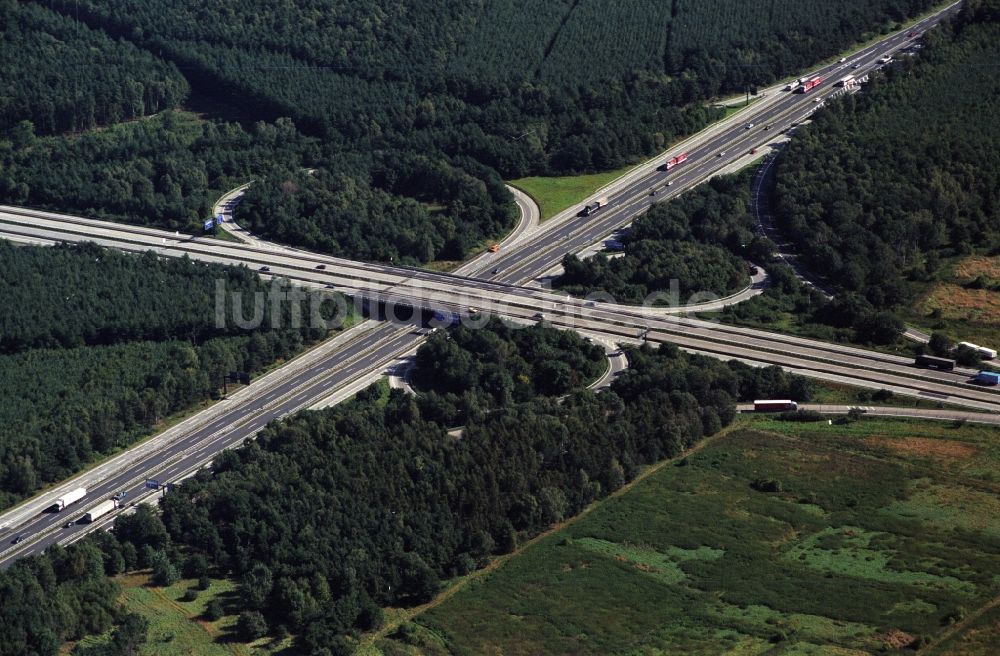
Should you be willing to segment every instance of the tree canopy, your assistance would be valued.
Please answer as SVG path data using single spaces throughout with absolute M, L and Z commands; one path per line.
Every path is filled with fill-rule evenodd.
M 188 82 L 173 65 L 125 40 L 115 39 L 99 29 L 91 29 L 82 23 L 39 6 L 14 0 L 0 0 L 0 76 L 5 84 L 0 100 L 0 134 L 12 128 L 23 130 L 28 127 L 41 135 L 83 130 L 137 118 L 178 106 L 190 92 Z
M 833 102 L 815 116 L 815 124 L 799 132 L 779 162 L 776 213 L 778 224 L 797 242 L 808 263 L 838 289 L 858 293 L 877 308 L 892 308 L 911 298 L 911 282 L 927 280 L 937 272 L 944 257 L 996 247 L 1000 238 L 1000 121 L 995 117 L 1000 91 L 994 72 L 983 64 L 1000 58 L 1000 26 L 993 3 L 966 4 L 954 24 L 943 23 L 924 35 L 917 57 L 906 57 L 885 69 L 885 76 L 875 75 L 862 93 Z
M 101 550 L 89 540 L 63 548 L 57 545 L 48 548 L 43 554 L 18 560 L 8 570 L 0 572 L 0 594 L 4 600 L 0 607 L 0 656 L 22 656 L 29 654 L 56 656 L 65 641 L 104 632 L 121 618 L 117 603 L 120 587 L 106 576 Z
M 239 218 L 265 237 L 349 257 L 417 263 L 458 259 L 506 233 L 513 223 L 514 205 L 500 178 L 614 169 L 659 151 L 723 113 L 703 104 L 710 98 L 777 79 L 928 6 L 931 0 L 852 0 L 830 4 L 770 0 L 766 10 L 737 1 L 664 3 L 650 0 L 611 4 L 597 0 L 497 0 L 490 3 L 315 0 L 205 3 L 132 0 L 19 3 L 2 0 L 9 33 L 0 43 L 0 65 L 7 60 L 25 96 L 0 107 L 0 200 L 196 232 L 217 195 L 235 185 L 255 179 Z M 711 273 L 710 287 L 732 283 L 720 252 L 686 247 L 668 257 L 693 278 Z M 76 139 L 35 137 L 155 114 L 163 116 Z M 217 121 L 170 118 L 186 97 L 187 103 L 243 122 L 243 128 Z M 623 271 L 619 278 L 642 277 L 642 272 Z
M 269 289 L 248 269 L 195 263 L 185 259 L 160 259 L 153 254 L 127 255 L 93 246 L 17 247 L 0 240 L 0 295 L 7 305 L 0 319 L 0 507 L 5 507 L 52 482 L 63 479 L 101 455 L 120 449 L 148 433 L 170 415 L 217 395 L 224 376 L 233 371 L 255 372 L 282 358 L 287 358 L 326 334 L 324 329 L 292 326 L 285 313 L 272 328 L 270 303 L 266 303 L 260 326 L 244 329 L 235 322 L 232 300 L 226 300 L 224 326 L 215 321 L 215 281 L 221 281 L 227 293 L 238 292 L 248 299 Z
M 415 398 L 395 389 L 386 398 L 376 386 L 359 394 L 354 401 L 317 412 L 304 412 L 268 426 L 252 443 L 219 455 L 211 470 L 188 480 L 163 501 L 163 522 L 153 513 L 139 513 L 118 524 L 106 549 L 152 554 L 180 547 L 237 578 L 242 611 L 263 613 L 246 619 L 247 629 L 283 625 L 294 632 L 303 651 L 313 653 L 344 635 L 379 623 L 379 606 L 420 604 L 434 595 L 443 579 L 466 573 L 626 483 L 645 465 L 676 454 L 734 419 L 734 400 L 763 396 L 809 399 L 809 383 L 776 368 L 760 369 L 686 354 L 672 346 L 628 350 L 630 368 L 605 392 L 596 394 L 581 387 L 598 371 L 602 354 L 576 335 L 544 326 L 515 329 L 494 320 L 481 328 L 438 332 L 418 353 L 414 379 L 420 391 Z M 571 372 L 564 381 L 557 371 L 562 364 Z
M 618 302 L 640 304 L 653 300 L 653 294 L 668 294 L 675 289 L 678 297 L 671 304 L 687 304 L 695 293 L 724 296 L 743 288 L 749 281 L 746 264 L 739 256 L 754 257 L 769 251 L 754 234 L 754 219 L 748 212 L 749 192 L 746 176 L 721 176 L 668 202 L 656 203 L 621 235 L 623 253 L 608 257 L 601 253 L 583 261 L 571 253 L 563 259 L 564 274 L 555 280 L 556 286 L 578 296 L 600 293 L 608 294 Z

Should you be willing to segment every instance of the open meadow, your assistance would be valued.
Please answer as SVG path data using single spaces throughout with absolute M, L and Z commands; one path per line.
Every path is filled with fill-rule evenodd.
M 997 639 L 997 611 L 988 607 L 1000 593 L 1000 432 L 987 427 L 868 418 L 845 424 L 801 424 L 756 417 L 739 419 L 735 427 L 693 455 L 665 467 L 631 489 L 600 504 L 583 518 L 529 547 L 498 570 L 473 582 L 378 645 L 384 654 L 866 654 L 923 646 L 937 654 L 984 654 Z
M 957 260 L 944 271 L 940 281 L 933 283 L 916 301 L 911 311 L 913 317 L 907 318 L 930 329 L 941 331 L 958 341 L 964 340 L 987 345 L 997 343 L 1000 336 L 1000 256 L 971 255 Z

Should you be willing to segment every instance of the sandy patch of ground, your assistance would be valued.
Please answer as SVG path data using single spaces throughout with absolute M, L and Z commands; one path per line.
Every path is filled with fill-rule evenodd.
M 955 266 L 954 273 L 955 277 L 971 280 L 980 275 L 996 279 L 1000 279 L 1000 257 L 991 257 L 974 255 L 964 259 Z
M 1000 293 L 983 289 L 967 289 L 955 284 L 945 283 L 936 286 L 931 290 L 922 302 L 922 309 L 925 314 L 937 309 L 941 311 L 941 317 L 948 319 L 966 320 L 981 323 L 995 323 L 1000 322 Z
M 941 458 L 958 460 L 970 458 L 980 451 L 975 447 L 961 442 L 915 437 L 896 439 L 872 439 L 866 440 L 874 446 L 885 446 L 898 453 L 908 455 L 916 455 L 929 458 Z

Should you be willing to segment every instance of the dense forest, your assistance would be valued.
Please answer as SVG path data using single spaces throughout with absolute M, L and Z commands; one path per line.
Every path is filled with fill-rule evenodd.
M 815 115 L 815 124 L 799 132 L 779 164 L 775 214 L 780 225 L 797 243 L 809 265 L 822 273 L 836 289 L 857 293 L 876 308 L 892 308 L 910 299 L 912 282 L 932 279 L 945 257 L 994 248 L 1000 243 L 1000 83 L 991 67 L 983 64 L 1000 60 L 1000 19 L 994 3 L 967 2 L 955 24 L 943 24 L 925 34 L 918 57 L 906 58 L 886 69 L 886 79 L 876 76 L 863 93 L 843 98 Z
M 981 62 L 996 59 L 1000 21 L 990 3 L 970 3 L 954 24 L 944 23 L 927 33 L 916 57 L 904 57 L 871 80 L 862 93 L 834 100 L 814 116 L 814 124 L 801 128 L 779 161 L 776 207 L 778 224 L 797 241 L 811 270 L 821 272 L 837 293 L 832 300 L 800 284 L 786 265 L 769 261 L 770 287 L 763 295 L 723 311 L 725 320 L 769 328 L 783 316 L 792 322 L 784 328 L 822 339 L 886 345 L 896 342 L 905 327 L 893 311 L 911 299 L 919 284 L 933 279 L 949 257 L 976 251 L 993 252 L 1000 241 L 1000 222 L 996 157 L 1000 122 L 983 117 L 996 104 L 982 101 L 1000 97 L 1000 86 Z M 654 207 L 622 237 L 626 256 L 612 259 L 599 255 L 585 262 L 569 256 L 564 262 L 566 272 L 555 284 L 575 294 L 607 292 L 621 301 L 640 302 L 651 292 L 669 292 L 670 279 L 678 279 L 682 295 L 694 281 L 717 293 L 725 268 L 704 255 L 692 265 L 678 254 L 692 250 L 691 241 L 721 248 L 760 263 L 767 263 L 774 245 L 750 232 L 753 220 L 746 214 L 750 189 L 744 177 L 718 178 L 669 203 Z
M 705 114 L 696 109 L 677 109 L 720 93 L 738 92 L 797 71 L 865 36 L 930 6 L 930 0 L 853 0 L 828 4 L 775 0 L 750 7 L 740 0 L 608 3 L 597 0 L 547 0 L 531 3 L 516 0 L 476 3 L 453 0 L 426 2 L 312 0 L 294 3 L 233 1 L 209 6 L 190 0 L 163 5 L 146 0 L 80 1 L 79 16 L 89 24 L 130 39 L 177 63 L 198 90 L 213 87 L 271 114 L 289 115 L 298 123 L 352 147 L 381 145 L 472 156 L 510 178 L 532 173 L 613 168 L 641 154 L 647 154 L 700 124 Z M 76 11 L 76 4 L 52 2 L 53 8 Z
M 0 97 L 0 135 L 27 120 L 40 135 L 89 129 L 99 125 L 108 125 L 178 106 L 189 93 L 189 85 L 173 65 L 126 41 L 114 39 L 100 30 L 92 30 L 81 23 L 35 5 L 9 0 L 0 0 L 0 79 L 4 79 L 4 90 Z
M 748 281 L 745 260 L 767 266 L 769 285 L 760 296 L 726 307 L 721 314 L 723 320 L 768 329 L 784 316 L 795 319 L 781 327 L 808 336 L 832 341 L 887 345 L 897 341 L 905 325 L 889 311 L 876 306 L 858 293 L 844 293 L 832 299 L 802 284 L 787 265 L 773 258 L 775 245 L 755 231 L 755 220 L 749 212 L 750 195 L 749 172 L 733 175 L 719 176 L 669 202 L 655 204 L 619 237 L 625 250 L 618 258 L 600 253 L 583 261 L 571 253 L 563 259 L 565 273 L 554 281 L 555 286 L 577 296 L 608 294 L 620 303 L 682 304 L 692 302 L 692 295 L 701 292 L 722 296 L 742 288 Z
M 861 344 L 890 345 L 899 341 L 906 325 L 890 311 L 878 308 L 858 294 L 840 294 L 830 299 L 817 290 L 802 283 L 788 265 L 779 261 L 773 261 L 768 264 L 769 285 L 761 294 L 738 304 L 725 307 L 720 314 L 723 321 L 772 330 L 779 324 L 781 330 L 828 341 Z
M 295 329 L 284 319 L 271 329 L 271 304 L 265 304 L 264 318 L 259 329 L 245 330 L 232 321 L 234 308 L 227 302 L 225 327 L 216 326 L 214 293 L 217 279 L 223 281 L 228 292 L 241 292 L 245 299 L 268 288 L 248 269 L 116 253 L 90 245 L 75 247 L 16 247 L 0 240 L 0 296 L 6 303 L 0 326 L 0 507 L 6 507 L 49 483 L 63 479 L 97 457 L 128 445 L 158 425 L 163 419 L 218 394 L 223 376 L 233 371 L 257 371 L 279 359 L 288 358 L 307 344 L 324 336 L 326 331 L 305 326 Z
M 289 120 L 279 120 L 274 124 L 259 122 L 248 131 L 236 123 L 204 122 L 189 114 L 169 111 L 150 118 L 83 134 L 76 138 L 35 137 L 29 126 L 20 126 L 9 133 L 6 141 L 0 138 L 0 195 L 6 202 L 166 228 L 200 232 L 203 220 L 211 215 L 212 205 L 223 192 L 273 168 L 292 171 L 316 161 L 319 146 L 299 133 Z
M 675 287 L 679 296 L 674 303 L 687 303 L 693 294 L 702 293 L 724 296 L 742 288 L 749 282 L 746 265 L 740 256 L 762 263 L 771 254 L 769 245 L 754 234 L 754 219 L 748 212 L 749 189 L 745 175 L 717 177 L 669 202 L 656 203 L 619 238 L 624 248 L 623 255 L 609 257 L 601 253 L 584 260 L 571 253 L 563 259 L 564 274 L 555 280 L 555 286 L 579 296 L 605 292 L 618 302 L 642 304 L 655 293 L 668 293 Z
M 258 122 L 247 130 L 235 123 L 205 122 L 188 113 L 166 112 L 154 117 L 83 134 L 77 138 L 36 137 L 29 124 L 18 124 L 0 144 L 0 195 L 6 202 L 197 233 L 221 192 L 255 179 L 239 218 L 258 234 L 343 256 L 419 263 L 442 257 L 461 258 L 473 247 L 511 227 L 514 209 L 508 192 L 496 174 L 473 161 L 460 168 L 440 159 L 383 153 L 345 157 L 336 155 L 304 135 L 286 118 L 272 123 Z M 319 167 L 310 174 L 306 167 Z
M 260 177 L 248 191 L 240 207 L 239 220 L 255 233 L 323 252 L 362 259 L 409 263 L 421 263 L 437 259 L 459 260 L 489 238 L 502 234 L 513 225 L 515 209 L 508 191 L 496 174 L 472 161 L 463 169 L 442 160 L 415 155 L 379 153 L 368 163 L 369 179 L 360 181 L 357 176 L 360 165 L 354 165 L 354 173 L 340 160 L 335 171 L 329 168 Z
M 596 0 L 501 1 L 488 3 L 311 0 L 300 2 L 152 3 L 147 0 L 2 2 L 10 38 L 0 40 L 0 62 L 8 61 L 25 99 L 13 97 L 0 116 L 0 201 L 195 231 L 215 196 L 233 184 L 256 180 L 240 218 L 264 237 L 351 257 L 418 263 L 436 259 L 458 259 L 512 227 L 513 203 L 500 184 L 501 177 L 611 169 L 661 150 L 720 114 L 702 105 L 707 98 L 775 79 L 926 7 L 930 0 L 852 0 L 825 6 L 773 0 L 768 11 L 748 10 L 739 2 L 627 3 L 613 7 Z M 77 139 L 35 137 L 161 112 L 182 102 L 189 94 L 249 124 L 242 128 L 212 120 L 202 124 L 169 115 Z M 250 127 L 247 116 L 270 122 Z M 692 260 L 691 253 L 681 252 L 673 260 Z M 71 65 L 73 76 L 58 75 Z
M 43 554 L 19 560 L 0 575 L 0 656 L 56 656 L 66 641 L 104 632 L 117 623 L 107 648 L 99 656 L 133 656 L 146 638 L 147 621 L 139 615 L 121 612 L 118 606 L 119 586 L 105 576 L 104 553 L 91 539 L 64 548 L 57 545 L 48 548 Z
M 760 369 L 686 354 L 671 345 L 629 350 L 630 369 L 601 395 L 580 388 L 602 367 L 600 352 L 575 335 L 541 325 L 517 330 L 494 320 L 481 329 L 439 332 L 419 351 L 415 376 L 420 392 L 415 398 L 395 389 L 386 399 L 375 385 L 359 394 L 354 401 L 319 412 L 306 412 L 269 426 L 251 443 L 218 456 L 211 470 L 190 479 L 163 500 L 163 518 L 145 510 L 118 520 L 113 535 L 100 535 L 108 574 L 137 567 L 172 568 L 196 577 L 210 571 L 228 572 L 240 582 L 239 604 L 260 632 L 292 630 L 303 654 L 351 653 L 343 635 L 379 627 L 384 606 L 412 605 L 432 598 L 444 579 L 470 571 L 631 480 L 641 466 L 675 455 L 734 419 L 734 400 L 765 396 L 809 399 L 810 383 L 775 368 Z M 580 378 L 566 378 L 566 365 L 581 366 Z M 464 422 L 460 433 L 448 432 L 456 421 Z

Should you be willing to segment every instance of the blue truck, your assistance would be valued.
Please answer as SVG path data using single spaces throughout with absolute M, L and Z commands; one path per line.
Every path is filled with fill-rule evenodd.
M 996 385 L 1000 384 L 1000 374 L 992 371 L 979 371 L 974 380 L 978 383 L 989 385 Z

